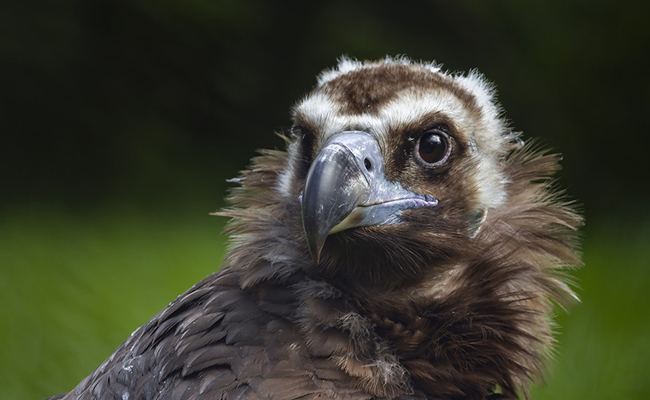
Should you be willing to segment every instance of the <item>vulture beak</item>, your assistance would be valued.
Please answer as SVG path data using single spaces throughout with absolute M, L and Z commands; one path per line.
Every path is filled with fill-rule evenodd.
M 320 260 L 320 254 L 328 235 L 352 228 L 363 226 L 371 226 L 398 222 L 400 212 L 406 209 L 437 205 L 437 200 L 429 195 L 417 194 L 405 189 L 397 182 L 390 182 L 385 178 L 383 158 L 379 145 L 374 137 L 364 131 L 345 131 L 333 135 L 325 144 L 312 163 L 307 176 L 304 190 L 301 195 L 303 227 L 312 257 L 317 265 Z

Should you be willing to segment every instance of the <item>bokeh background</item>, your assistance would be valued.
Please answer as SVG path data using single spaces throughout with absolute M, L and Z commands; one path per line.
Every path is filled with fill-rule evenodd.
M 396 1 L 130 0 L 2 1 L 0 11 L 0 399 L 38 399 L 68 390 L 100 364 L 128 335 L 189 286 L 220 267 L 223 254 L 222 219 L 207 215 L 222 206 L 228 183 L 259 148 L 282 148 L 282 141 L 272 133 L 290 127 L 289 107 L 316 83 L 314 76 L 344 54 L 366 60 L 401 54 L 417 59 L 436 60 L 452 71 L 477 68 L 498 86 L 500 100 L 516 128 L 564 154 L 560 183 L 583 207 L 587 222 L 582 234 L 585 268 L 575 273 L 582 304 L 558 315 L 558 350 L 546 384 L 535 389 L 535 399 L 650 399 L 650 199 L 648 162 L 650 102 L 647 55 L 650 50 L 650 2 L 626 0 L 506 1 Z

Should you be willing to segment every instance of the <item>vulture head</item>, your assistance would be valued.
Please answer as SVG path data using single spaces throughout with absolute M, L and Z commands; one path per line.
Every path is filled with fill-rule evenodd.
M 434 64 L 416 63 L 404 58 L 389 58 L 372 63 L 343 59 L 336 68 L 320 74 L 316 88 L 293 107 L 293 128 L 284 136 L 288 149 L 262 151 L 236 181 L 229 207 L 218 214 L 229 217 L 230 248 L 223 269 L 195 285 L 128 338 L 111 357 L 63 399 L 208 399 L 219 398 L 274 399 L 512 399 L 528 395 L 530 385 L 542 379 L 545 363 L 552 353 L 552 318 L 554 303 L 563 306 L 577 298 L 567 284 L 566 270 L 580 263 L 575 251 L 576 231 L 582 220 L 550 180 L 558 168 L 559 157 L 524 143 L 508 126 L 494 97 L 494 90 L 479 73 L 448 74 Z
M 287 152 L 264 151 L 242 175 L 242 186 L 232 192 L 233 207 L 224 214 L 233 218 L 228 231 L 233 237 L 228 263 L 243 272 L 243 287 L 271 281 L 293 285 L 300 300 L 301 328 L 316 346 L 333 346 L 324 352 L 374 396 L 389 397 L 414 391 L 443 398 L 484 398 L 499 391 L 503 397 L 526 393 L 531 382 L 540 379 L 552 346 L 551 325 L 552 303 L 563 305 L 576 299 L 563 271 L 579 262 L 574 251 L 576 230 L 582 221 L 549 179 L 559 168 L 559 156 L 528 145 L 509 127 L 495 98 L 495 91 L 477 71 L 465 75 L 444 73 L 438 65 L 388 58 L 374 63 L 343 59 L 336 68 L 321 73 L 316 88 L 295 105 Z M 338 349 L 326 335 L 343 334 Z

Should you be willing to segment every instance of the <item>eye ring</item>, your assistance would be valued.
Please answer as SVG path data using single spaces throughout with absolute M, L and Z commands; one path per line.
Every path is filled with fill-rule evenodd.
M 439 127 L 436 127 L 423 133 L 417 140 L 415 147 L 415 157 L 418 162 L 425 167 L 430 168 L 439 166 L 445 163 L 450 156 L 452 147 L 450 136 Z

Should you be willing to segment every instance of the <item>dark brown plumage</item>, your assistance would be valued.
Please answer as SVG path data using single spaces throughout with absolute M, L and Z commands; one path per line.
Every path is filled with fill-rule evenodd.
M 241 175 L 241 186 L 232 191 L 231 207 L 219 214 L 232 218 L 226 231 L 232 237 L 225 268 L 192 287 L 124 342 L 109 359 L 62 399 L 307 399 L 318 398 L 465 399 L 516 398 L 541 378 L 552 347 L 551 325 L 552 303 L 565 304 L 575 297 L 567 285 L 564 270 L 579 263 L 574 251 L 576 231 L 582 221 L 548 180 L 558 170 L 558 157 L 527 146 L 505 126 L 489 86 L 476 72 L 465 76 L 442 73 L 435 65 L 413 63 L 405 59 L 388 59 L 368 64 L 343 59 L 338 68 L 323 74 L 316 89 L 296 106 L 288 151 L 263 151 Z

